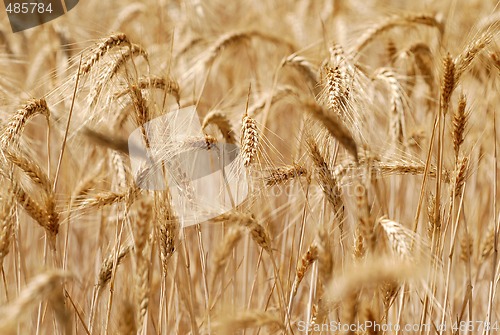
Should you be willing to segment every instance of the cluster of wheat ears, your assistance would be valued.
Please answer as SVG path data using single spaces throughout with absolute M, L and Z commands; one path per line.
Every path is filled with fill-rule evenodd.
M 500 104 L 500 17 L 496 0 L 402 1 L 290 1 L 143 1 L 88 1 L 54 22 L 20 33 L 10 34 L 6 17 L 0 17 L 0 275 L 0 334 L 383 334 L 497 334 L 500 318 L 498 237 L 500 228 L 496 113 Z M 127 137 L 138 127 L 149 146 L 145 122 L 187 106 L 195 106 L 205 136 L 195 140 L 207 151 L 216 142 L 239 145 L 238 171 L 248 184 L 248 198 L 230 211 L 201 224 L 184 227 L 168 190 L 141 190 L 128 157 Z M 398 326 L 402 328 L 344 327 L 337 331 L 332 327 L 367 323 Z M 167 158 L 179 148 L 161 147 Z M 189 188 L 189 180 L 178 183 Z

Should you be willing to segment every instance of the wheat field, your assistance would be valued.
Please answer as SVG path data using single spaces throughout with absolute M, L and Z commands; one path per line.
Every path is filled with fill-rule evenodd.
M 48 24 L 12 34 L 5 11 L 0 13 L 0 334 L 500 334 L 499 259 L 500 197 L 498 157 L 500 89 L 500 12 L 497 0 L 351 0 L 236 0 L 178 0 L 110 1 L 82 0 L 75 9 Z M 210 218 L 187 226 L 185 218 L 199 210 L 197 197 L 215 190 L 196 188 L 184 173 L 174 183 L 162 174 L 164 189 L 141 188 L 141 181 L 151 176 L 151 169 L 134 170 L 128 138 L 136 129 L 145 148 L 154 148 L 146 123 L 193 107 L 199 117 L 200 135 L 177 145 L 160 143 L 158 151 L 167 166 L 183 150 L 213 151 L 221 142 L 238 148 L 233 173 L 249 194 L 230 209 L 215 208 Z M 180 194 L 184 208 L 173 199 Z

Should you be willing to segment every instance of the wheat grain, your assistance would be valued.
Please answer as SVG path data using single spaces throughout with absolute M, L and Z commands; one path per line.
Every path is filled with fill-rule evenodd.
M 271 239 L 268 233 L 262 224 L 256 220 L 253 214 L 244 213 L 232 211 L 216 217 L 218 218 L 213 219 L 218 222 L 225 221 L 237 224 L 243 226 L 249 230 L 252 238 L 256 243 L 258 245 L 263 248 L 266 252 L 270 253 L 272 252 L 271 245 Z
M 242 227 L 238 226 L 232 226 L 229 230 L 224 236 L 224 238 L 220 246 L 215 251 L 214 259 L 213 264 L 215 270 L 213 272 L 212 287 L 213 287 L 218 276 L 221 274 L 224 267 L 230 259 L 232 250 L 236 247 L 242 236 Z
M 144 58 L 146 62 L 149 62 L 149 57 L 147 52 L 140 45 L 132 44 L 126 51 L 120 53 L 118 58 L 115 59 L 103 69 L 106 69 L 99 75 L 98 80 L 90 96 L 90 106 L 92 107 L 96 105 L 101 94 L 104 88 L 118 73 L 125 65 L 128 61 L 140 56 Z
M 276 89 L 272 91 L 271 103 L 270 104 L 271 106 L 289 96 L 294 97 L 298 97 L 298 92 L 293 87 L 286 85 L 279 85 Z M 257 100 L 254 104 L 249 107 L 248 112 L 249 115 L 255 118 L 259 113 L 260 111 L 264 109 L 266 104 L 270 97 L 268 95 L 264 95 Z
M 13 188 L 13 192 L 15 196 L 17 201 L 26 211 L 38 224 L 44 228 L 47 228 L 49 224 L 49 218 L 47 212 L 39 205 L 37 201 L 30 197 L 20 185 L 14 183 Z

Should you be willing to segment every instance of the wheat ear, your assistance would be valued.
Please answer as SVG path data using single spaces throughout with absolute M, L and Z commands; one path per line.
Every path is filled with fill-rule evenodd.
M 258 150 L 259 140 L 259 134 L 256 122 L 254 119 L 247 114 L 246 113 L 242 121 L 241 134 L 241 148 L 243 160 L 243 165 L 248 168 L 248 167 L 255 162 Z
M 17 110 L 13 117 L 10 120 L 0 136 L 0 143 L 4 148 L 12 143 L 16 143 L 22 131 L 26 125 L 29 120 L 33 117 L 39 114 L 43 115 L 48 120 L 50 116 L 50 112 L 47 105 L 46 100 L 42 98 L 40 99 L 33 99 L 28 101 L 22 108 Z
M 148 309 L 149 301 L 149 292 L 150 288 L 149 279 L 150 250 L 149 241 L 151 216 L 152 208 L 150 204 L 145 201 L 140 201 L 135 225 L 134 244 L 134 253 L 136 266 L 135 281 L 136 302 L 138 307 L 137 312 L 137 321 L 138 329 L 141 331 L 144 325 Z
M 115 253 L 113 252 L 111 253 L 103 260 L 98 276 L 97 288 L 100 290 L 104 288 L 111 278 L 113 270 L 117 271 L 116 270 L 117 266 L 121 264 L 122 260 L 128 255 L 133 246 L 128 244 L 121 247 L 116 258 L 116 264 L 115 261 Z
M 3 261 L 9 252 L 10 244 L 11 239 L 14 232 L 15 224 L 14 202 L 14 198 L 11 192 L 11 187 L 9 186 L 6 193 L 2 197 L 2 201 L 0 205 L 0 267 L 3 265 Z
M 18 326 L 21 319 L 29 315 L 28 311 L 33 308 L 46 298 L 49 298 L 55 294 L 56 294 L 57 290 L 62 290 L 62 280 L 68 278 L 69 273 L 57 270 L 52 271 L 37 275 L 34 279 L 31 280 L 27 287 L 22 290 L 17 298 L 8 303 L 3 305 L 0 309 L 0 331 L 4 334 L 9 334 Z
M 357 41 L 353 49 L 354 53 L 360 52 L 380 35 L 385 32 L 396 27 L 402 26 L 423 25 L 434 27 L 438 29 L 442 36 L 444 29 L 444 25 L 439 19 L 434 16 L 426 14 L 408 14 L 406 15 L 399 15 L 391 17 L 367 30 Z
M 98 82 L 96 83 L 90 98 L 90 105 L 94 107 L 97 103 L 101 93 L 106 84 L 108 84 L 118 73 L 124 66 L 128 61 L 136 57 L 141 56 L 149 63 L 148 55 L 145 49 L 138 45 L 132 44 L 125 52 L 121 52 L 118 58 L 114 59 L 110 64 L 106 65 L 104 72 L 100 74 Z
M 443 73 L 441 81 L 441 93 L 440 106 L 442 110 L 445 114 L 447 113 L 451 96 L 456 86 L 455 62 L 453 60 L 450 54 L 446 55 L 443 61 Z
M 357 163 L 359 161 L 358 156 L 358 150 L 357 145 L 351 133 L 336 116 L 331 114 L 329 116 L 324 109 L 314 101 L 306 100 L 301 102 L 302 105 L 306 110 L 309 113 L 316 119 L 322 123 L 328 131 L 354 158 Z
M 390 128 L 392 140 L 394 144 L 400 145 L 404 143 L 404 108 L 405 104 L 404 99 L 404 92 L 399 82 L 396 77 L 396 74 L 392 70 L 388 69 L 379 69 L 376 74 L 376 78 L 381 80 L 386 83 L 390 90 L 391 94 L 391 118 L 391 124 Z
M 117 46 L 125 45 L 130 47 L 130 42 L 128 38 L 125 34 L 121 33 L 117 33 L 109 36 L 101 41 L 95 49 L 90 57 L 82 66 L 80 71 L 80 75 L 89 73 L 95 63 L 99 61 L 101 57 L 111 49 Z
M 486 32 L 481 35 L 475 40 L 468 44 L 466 48 L 454 59 L 454 63 L 456 68 L 454 81 L 458 82 L 460 78 L 468 69 L 471 65 L 476 56 L 481 52 L 493 41 L 493 36 L 490 32 Z
M 268 186 L 273 186 L 285 183 L 287 181 L 295 178 L 305 176 L 306 178 L 310 178 L 308 172 L 306 168 L 302 166 L 297 164 L 281 167 L 271 170 L 269 175 L 265 177 L 265 184 Z
M 152 88 L 162 90 L 168 95 L 173 96 L 178 104 L 180 104 L 180 91 L 179 84 L 173 78 L 151 77 L 142 77 L 137 81 L 136 85 L 139 89 L 143 90 Z M 123 90 L 114 94 L 114 98 L 118 99 L 130 93 L 130 87 Z
M 339 218 L 339 222 L 343 222 L 344 212 L 344 205 L 341 196 L 341 189 L 339 185 L 339 182 L 331 172 L 329 167 L 325 159 L 321 153 L 316 142 L 311 136 L 305 139 L 309 149 L 310 155 L 316 168 L 318 175 L 318 181 L 324 193 L 327 200 L 333 207 L 335 215 Z
M 463 143 L 465 135 L 464 136 L 467 123 L 470 114 L 466 111 L 466 99 L 465 95 L 461 94 L 459 100 L 457 109 L 453 117 L 453 145 L 455 154 L 455 158 L 458 159 L 460 148 Z
M 231 144 L 235 144 L 236 142 L 235 134 L 232 127 L 231 123 L 228 118 L 222 111 L 215 110 L 208 113 L 205 117 L 202 124 L 203 130 L 211 124 L 216 125 L 222 134 L 226 142 Z

